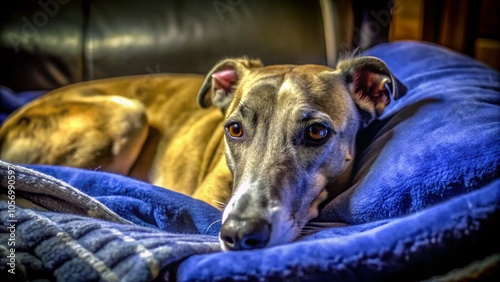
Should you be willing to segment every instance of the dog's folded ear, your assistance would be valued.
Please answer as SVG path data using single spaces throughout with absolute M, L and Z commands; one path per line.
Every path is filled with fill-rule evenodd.
M 365 56 L 363 57 L 355 57 L 342 60 L 337 64 L 337 69 L 344 78 L 347 86 L 359 108 L 365 112 L 369 117 L 363 121 L 367 124 L 383 113 L 386 107 L 391 102 L 391 94 L 394 99 L 398 99 L 406 93 L 407 89 L 391 72 L 383 61 L 374 57 Z
M 263 66 L 260 60 L 252 60 L 244 58 L 240 58 L 236 59 L 225 59 L 216 64 L 208 74 L 198 94 L 198 102 L 201 107 L 206 108 L 212 105 L 212 104 L 216 106 L 224 113 L 229 106 L 233 98 L 236 87 L 242 76 L 244 76 L 250 69 Z

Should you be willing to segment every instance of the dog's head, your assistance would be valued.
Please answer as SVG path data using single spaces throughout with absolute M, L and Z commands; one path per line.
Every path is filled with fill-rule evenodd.
M 299 237 L 306 223 L 318 215 L 320 204 L 336 196 L 346 188 L 353 162 L 355 138 L 359 129 L 365 126 L 383 112 L 391 97 L 398 98 L 404 87 L 397 81 L 383 62 L 375 57 L 358 57 L 340 61 L 335 69 L 314 65 L 287 65 L 263 66 L 259 61 L 243 59 L 227 59 L 222 61 L 211 70 L 198 96 L 198 102 L 203 107 L 214 105 L 221 110 L 225 118 L 225 139 L 227 164 L 233 175 L 233 194 L 224 211 L 220 236 L 221 245 L 224 250 L 235 250 L 261 248 L 289 242 Z

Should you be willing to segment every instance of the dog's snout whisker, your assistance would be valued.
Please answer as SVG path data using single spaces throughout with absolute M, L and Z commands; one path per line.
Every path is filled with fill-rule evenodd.
M 222 222 L 221 218 L 220 220 L 216 220 L 213 222 L 206 228 L 205 235 L 209 233 L 208 232 L 212 226 L 219 222 Z
M 301 229 L 299 235 L 302 236 L 309 235 L 314 233 L 320 230 L 321 230 L 321 228 L 309 227 L 305 227 Z
M 341 225 L 342 226 L 346 224 L 338 223 L 316 222 L 308 222 L 300 231 L 300 236 L 304 236 L 309 235 L 327 228 Z
M 215 200 L 213 202 L 219 205 L 220 208 L 225 208 L 227 204 L 223 202 Z

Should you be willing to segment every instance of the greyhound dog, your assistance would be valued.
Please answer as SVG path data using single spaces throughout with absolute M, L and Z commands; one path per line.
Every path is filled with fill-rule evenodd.
M 219 239 L 223 250 L 244 250 L 268 247 L 293 241 L 299 237 L 306 223 L 318 215 L 320 207 L 346 189 L 349 182 L 355 151 L 356 133 L 380 115 L 391 100 L 402 96 L 406 89 L 392 74 L 383 61 L 373 57 L 348 57 L 339 61 L 335 69 L 317 65 L 285 65 L 263 66 L 260 61 L 243 58 L 223 60 L 214 66 L 206 78 L 194 75 L 163 75 L 117 78 L 70 85 L 53 91 L 32 102 L 11 115 L 0 130 L 1 158 L 10 162 L 52 164 L 104 170 L 127 175 L 192 196 L 220 208 L 224 208 Z

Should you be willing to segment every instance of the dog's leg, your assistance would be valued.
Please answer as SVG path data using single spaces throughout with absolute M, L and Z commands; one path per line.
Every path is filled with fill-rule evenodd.
M 117 96 L 84 96 L 74 95 L 70 98 L 62 99 L 57 96 L 47 98 L 42 101 L 28 105 L 12 115 L 5 123 L 0 130 L 0 158 L 14 163 L 59 165 L 92 169 L 98 169 L 123 174 L 127 174 L 140 152 L 147 135 L 148 128 L 145 107 L 140 102 Z
M 232 187 L 233 178 L 227 166 L 225 156 L 223 155 L 223 151 L 221 151 L 221 155 L 217 157 L 218 160 L 213 168 L 210 169 L 210 173 L 206 176 L 201 184 L 197 189 L 193 195 L 194 198 L 201 200 L 210 204 L 215 207 L 220 209 L 224 209 L 227 202 L 228 202 L 231 195 L 231 190 L 226 187 Z

